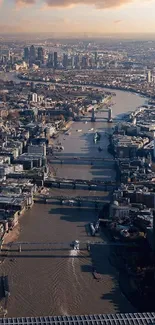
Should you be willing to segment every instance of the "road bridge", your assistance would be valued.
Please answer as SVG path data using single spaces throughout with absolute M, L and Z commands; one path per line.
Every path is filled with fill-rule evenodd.
M 110 203 L 110 200 L 107 200 L 103 197 L 93 197 L 93 198 L 89 196 L 84 197 L 76 196 L 62 196 L 44 195 L 35 195 L 33 199 L 35 203 L 37 203 L 42 202 L 40 203 L 58 204 L 74 206 L 75 205 L 80 206 L 88 204 L 86 205 L 89 206 L 95 206 L 95 208 L 100 208 L 98 207 L 103 206 L 104 203 Z
M 107 119 L 108 123 L 111 123 L 112 121 L 112 108 L 101 108 L 100 110 L 100 108 L 96 111 L 100 112 L 104 112 L 108 113 L 108 118 Z M 97 118 L 100 118 L 101 120 L 101 117 L 97 117 L 95 116 L 95 112 L 96 108 L 93 107 L 92 109 L 92 113 L 91 120 L 93 122 L 95 122 Z
M 90 180 L 77 179 L 73 179 L 55 178 L 47 178 L 49 179 L 45 179 L 44 184 L 45 187 L 56 187 L 61 188 L 61 185 L 68 187 L 72 186 L 72 188 L 76 190 L 77 186 L 82 186 L 83 190 L 85 188 L 90 190 L 95 188 L 95 190 L 101 189 L 105 191 L 111 191 L 118 188 L 120 184 L 113 181 L 104 181 L 94 180 L 88 181 Z
M 117 158 L 113 158 L 95 157 L 91 157 L 73 156 L 66 156 L 60 155 L 62 156 L 56 156 L 51 155 L 47 156 L 49 162 L 51 163 L 55 162 L 56 163 L 67 163 L 65 162 L 71 163 L 88 162 L 90 164 L 92 164 L 94 162 L 101 162 L 114 163 L 118 161 L 118 159 Z

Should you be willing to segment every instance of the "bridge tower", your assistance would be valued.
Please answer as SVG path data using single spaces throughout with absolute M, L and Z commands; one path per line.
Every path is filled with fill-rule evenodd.
M 112 108 L 109 108 L 108 113 L 108 123 L 111 123 L 112 121 Z
M 95 122 L 96 118 L 95 120 L 95 111 L 93 107 L 92 110 L 91 122 Z

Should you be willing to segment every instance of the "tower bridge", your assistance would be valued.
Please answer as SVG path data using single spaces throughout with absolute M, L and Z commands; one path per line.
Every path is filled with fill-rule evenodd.
M 108 115 L 107 119 L 108 123 L 111 123 L 112 121 L 112 108 L 104 108 L 106 109 L 103 108 L 101 109 L 99 109 L 98 112 L 103 112 L 108 113 Z M 91 121 L 93 122 L 97 121 L 95 120 L 102 117 L 96 117 L 95 114 L 96 109 L 94 108 L 92 108 L 92 110 Z

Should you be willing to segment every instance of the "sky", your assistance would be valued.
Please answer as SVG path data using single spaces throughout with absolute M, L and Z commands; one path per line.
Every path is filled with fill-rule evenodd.
M 155 0 L 0 0 L 0 33 L 38 33 L 42 32 L 57 33 L 92 33 L 99 34 L 136 33 L 155 33 Z

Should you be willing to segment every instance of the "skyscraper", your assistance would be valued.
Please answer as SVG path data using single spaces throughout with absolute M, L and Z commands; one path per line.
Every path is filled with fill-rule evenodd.
M 53 67 L 53 53 L 49 53 L 48 56 L 48 62 L 47 63 L 48 67 L 54 68 Z
M 36 53 L 34 45 L 33 44 L 30 48 L 30 64 L 31 64 L 35 63 L 36 57 Z
M 95 65 L 97 65 L 98 59 L 98 53 L 96 52 L 94 53 Z
M 38 59 L 43 65 L 44 61 L 44 51 L 42 47 L 38 47 Z
M 68 55 L 67 54 L 63 54 L 63 67 L 66 69 L 68 66 Z
M 54 52 L 54 69 L 57 69 L 58 63 L 57 52 Z
M 152 74 L 150 70 L 148 70 L 147 73 L 147 82 L 150 83 L 152 82 Z
M 24 49 L 24 58 L 25 62 L 28 62 L 29 60 L 29 49 L 30 48 L 26 47 Z

